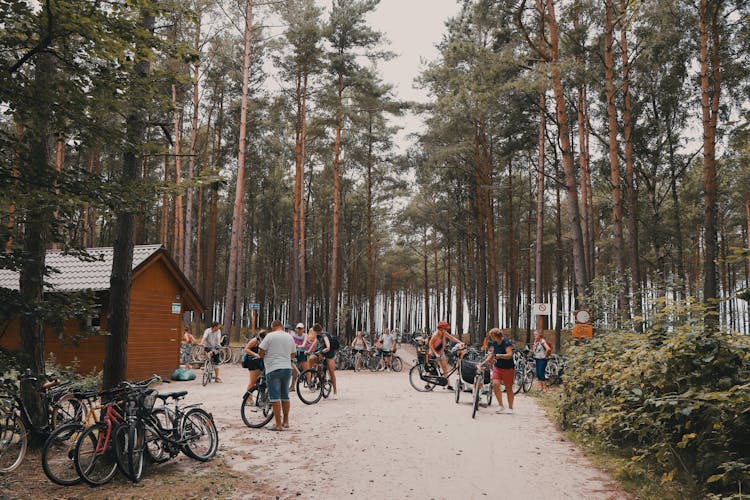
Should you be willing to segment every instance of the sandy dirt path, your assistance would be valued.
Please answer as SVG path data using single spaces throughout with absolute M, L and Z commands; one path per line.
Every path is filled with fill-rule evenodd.
M 247 371 L 237 366 L 222 366 L 223 383 L 201 387 L 199 381 L 174 384 L 162 390 L 189 389 L 188 402 L 202 402 L 213 414 L 220 432 L 220 454 L 233 470 L 249 476 L 247 489 L 235 498 L 344 498 L 348 497 L 436 499 L 477 498 L 613 499 L 627 497 L 605 473 L 596 468 L 554 426 L 533 398 L 518 394 L 513 415 L 496 414 L 496 402 L 489 408 L 480 408 L 476 420 L 471 418 L 470 392 L 463 393 L 459 404 L 454 403 L 454 393 L 438 388 L 432 393 L 417 393 L 408 382 L 408 370 L 413 357 L 404 350 L 405 367 L 401 373 L 379 373 L 343 371 L 338 374 L 339 398 L 308 406 L 292 394 L 291 429 L 284 432 L 250 429 L 243 425 L 238 411 L 247 380 Z

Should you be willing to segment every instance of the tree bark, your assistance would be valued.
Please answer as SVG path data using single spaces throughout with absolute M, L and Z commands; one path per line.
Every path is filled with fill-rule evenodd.
M 340 164 L 341 136 L 343 125 L 343 93 L 344 87 L 343 74 L 339 72 L 338 79 L 338 96 L 336 116 L 335 149 L 333 167 L 333 224 L 331 268 L 331 276 L 329 296 L 329 308 L 328 331 L 336 334 L 338 322 L 337 316 L 338 312 L 339 278 L 340 228 L 340 207 L 341 203 L 340 198 Z
M 544 232 L 545 199 L 544 195 L 545 189 L 545 184 L 544 180 L 545 172 L 546 116 L 546 94 L 542 92 L 539 98 L 539 105 L 540 109 L 539 120 L 538 143 L 538 157 L 536 181 L 536 229 L 535 252 L 535 302 L 539 303 L 543 303 L 543 287 L 544 283 L 543 276 Z M 539 319 L 539 328 L 543 328 L 543 319 Z
M 559 36 L 553 0 L 546 0 L 548 12 L 546 18 L 549 32 L 552 68 L 552 81 L 556 104 L 556 113 L 558 125 L 560 145 L 562 152 L 566 191 L 571 242 L 573 255 L 576 300 L 584 299 L 589 283 L 589 278 L 585 263 L 578 196 L 577 182 L 570 139 L 569 125 L 567 119 L 567 110 L 561 72 L 557 64 L 559 60 Z
M 193 277 L 192 259 L 193 233 L 192 225 L 193 219 L 193 207 L 194 189 L 191 184 L 195 174 L 195 165 L 198 125 L 199 99 L 200 57 L 196 57 L 193 67 L 193 108 L 191 126 L 191 131 L 190 154 L 188 172 L 188 183 L 186 187 L 186 206 L 184 232 L 184 242 L 183 271 L 186 277 L 190 281 Z M 197 16 L 194 44 L 195 53 L 199 55 L 200 47 L 201 23 L 201 13 L 198 11 Z
M 173 252 L 175 260 L 184 271 L 184 241 L 183 239 L 184 231 L 182 185 L 182 174 L 181 170 L 182 158 L 181 141 L 182 143 L 181 116 L 182 113 L 178 110 L 177 103 L 176 85 L 172 83 L 172 102 L 174 109 L 173 117 L 174 139 L 175 165 L 175 173 L 174 220 L 174 247 Z
M 621 181 L 619 161 L 619 151 L 617 138 L 618 128 L 615 101 L 614 74 L 613 36 L 614 30 L 614 0 L 606 0 L 605 53 L 605 73 L 607 106 L 609 159 L 611 178 L 613 245 L 612 250 L 619 277 L 624 277 L 626 274 L 624 241 L 623 235 Z M 618 299 L 618 304 L 621 317 L 625 319 L 629 317 L 629 302 L 627 292 L 627 288 L 623 282 Z
M 633 295 L 633 311 L 636 318 L 635 328 L 637 332 L 643 332 L 643 325 L 641 319 L 643 313 L 641 283 L 640 250 L 638 224 L 638 211 L 637 196 L 635 186 L 635 171 L 634 150 L 632 138 L 633 127 L 632 118 L 632 102 L 629 90 L 630 80 L 630 64 L 629 57 L 627 12 L 628 0 L 621 0 L 620 5 L 622 19 L 621 24 L 621 43 L 623 84 L 622 82 L 623 104 L 623 139 L 625 151 L 627 202 L 627 223 L 630 240 L 628 247 L 630 256 L 631 280 Z
M 249 86 L 252 32 L 252 14 L 253 0 L 247 0 L 246 6 L 244 44 L 243 71 L 238 156 L 238 166 L 232 224 L 227 277 L 227 284 L 223 323 L 229 330 L 234 323 L 232 316 L 237 298 L 237 288 L 238 266 L 241 261 L 241 254 L 243 227 L 245 191 L 245 163 L 247 131 L 247 114 Z
M 699 8 L 700 58 L 701 99 L 703 134 L 704 172 L 704 240 L 705 244 L 704 261 L 704 277 L 703 296 L 707 309 L 705 327 L 706 333 L 714 333 L 718 327 L 718 294 L 716 261 L 718 248 L 717 233 L 717 211 L 716 146 L 716 133 L 721 91 L 720 54 L 720 36 L 719 15 L 723 1 L 700 0 Z
M 107 321 L 107 329 L 109 333 L 105 341 L 103 388 L 111 388 L 126 378 L 127 368 L 129 313 L 134 241 L 135 212 L 131 207 L 119 207 L 116 213 L 116 237 L 114 246 Z M 146 108 L 138 98 L 126 116 L 126 148 L 124 152 L 121 176 L 124 185 L 133 188 L 137 187 L 141 179 L 143 157 L 141 148 L 145 137 L 146 125 Z M 134 64 L 134 79 L 143 80 L 147 78 L 150 70 L 150 61 L 144 57 L 139 57 Z M 140 13 L 140 24 L 145 32 L 154 33 L 155 17 L 143 7 Z M 135 54 L 144 54 L 143 47 L 136 47 Z

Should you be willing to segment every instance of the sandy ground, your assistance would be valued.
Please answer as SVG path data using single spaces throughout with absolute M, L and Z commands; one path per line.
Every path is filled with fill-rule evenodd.
M 244 488 L 234 498 L 346 498 L 350 497 L 436 499 L 510 498 L 581 499 L 611 499 L 628 497 L 605 473 L 596 468 L 554 426 L 534 399 L 520 394 L 516 398 L 515 415 L 495 414 L 496 402 L 489 408 L 480 408 L 476 420 L 471 418 L 470 392 L 463 393 L 459 404 L 455 404 L 453 392 L 437 388 L 432 393 L 417 393 L 408 382 L 408 369 L 415 356 L 405 349 L 401 353 L 406 365 L 401 373 L 340 372 L 338 376 L 339 398 L 308 406 L 292 395 L 291 428 L 283 432 L 246 428 L 240 418 L 241 398 L 247 382 L 247 371 L 238 366 L 223 366 L 220 373 L 225 383 L 201 387 L 199 380 L 170 384 L 163 391 L 189 389 L 188 402 L 201 402 L 213 414 L 220 432 L 220 456 L 231 470 L 248 478 Z

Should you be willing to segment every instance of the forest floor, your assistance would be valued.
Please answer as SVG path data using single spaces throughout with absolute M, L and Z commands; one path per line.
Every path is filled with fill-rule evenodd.
M 471 418 L 470 393 L 465 392 L 456 405 L 453 392 L 438 388 L 429 393 L 417 393 L 408 382 L 408 369 L 414 357 L 407 347 L 400 353 L 406 365 L 401 373 L 342 372 L 338 373 L 339 400 L 328 399 L 308 407 L 292 394 L 290 429 L 283 432 L 245 428 L 238 412 L 247 381 L 247 371 L 237 366 L 223 366 L 220 373 L 225 383 L 201 386 L 199 380 L 171 384 L 162 391 L 189 389 L 188 402 L 199 402 L 214 415 L 221 439 L 217 459 L 203 464 L 183 456 L 149 470 L 141 484 L 133 485 L 120 478 L 96 490 L 83 485 L 66 488 L 53 485 L 44 477 L 36 453 L 14 474 L 0 478 L 0 498 L 352 498 L 472 499 L 476 498 L 617 499 L 629 497 L 608 475 L 600 470 L 557 429 L 533 396 L 517 395 L 514 415 L 496 414 L 496 402 L 489 408 L 480 407 L 476 420 Z

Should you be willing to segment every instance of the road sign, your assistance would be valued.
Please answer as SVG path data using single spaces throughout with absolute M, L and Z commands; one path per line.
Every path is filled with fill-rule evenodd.
M 592 338 L 593 334 L 593 328 L 590 324 L 578 323 L 573 326 L 572 333 L 573 338 Z
M 548 316 L 551 315 L 551 307 L 549 303 L 536 303 L 532 305 L 532 315 L 544 315 Z
M 589 323 L 591 319 L 591 316 L 588 310 L 579 310 L 575 312 L 575 321 L 578 323 Z
M 181 303 L 172 303 L 171 306 L 171 310 L 172 314 L 180 314 L 181 312 Z
M 260 304 L 256 303 L 252 303 L 248 305 L 249 309 L 250 310 L 259 311 L 260 309 Z

